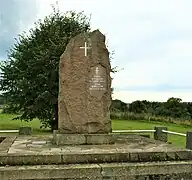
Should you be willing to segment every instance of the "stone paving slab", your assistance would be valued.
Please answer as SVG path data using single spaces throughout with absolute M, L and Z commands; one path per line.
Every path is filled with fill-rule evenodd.
M 119 137 L 115 144 L 101 145 L 92 145 L 58 146 L 52 144 L 52 135 L 42 136 L 30 136 L 8 137 L 0 143 L 0 159 L 1 165 L 23 165 L 21 164 L 30 165 L 57 164 L 64 164 L 87 163 L 107 163 L 118 162 L 142 162 L 165 161 L 192 160 L 192 151 L 185 149 L 174 147 L 172 145 L 146 138 L 137 135 L 133 135 L 119 136 Z
M 0 144 L 0 153 L 8 153 L 9 149 L 12 145 L 16 138 L 16 136 L 8 136 L 10 137 L 6 137 Z

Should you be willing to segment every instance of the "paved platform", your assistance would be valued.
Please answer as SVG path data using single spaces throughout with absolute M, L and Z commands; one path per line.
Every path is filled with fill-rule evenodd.
M 115 144 L 101 145 L 69 145 L 61 146 L 53 145 L 52 143 L 53 135 L 45 135 L 43 136 L 10 136 L 3 140 L 0 146 L 0 159 L 1 165 L 24 165 L 22 164 L 31 165 L 56 164 L 64 164 L 87 163 L 103 163 L 126 162 L 146 162 L 167 161 L 171 161 L 192 160 L 192 151 L 185 149 L 174 147 L 172 145 L 153 140 L 153 139 L 146 138 L 136 135 L 120 135 Z
M 96 145 L 70 145 L 58 146 L 52 144 L 53 136 L 51 135 L 44 135 L 40 136 L 7 136 L 0 144 L 0 180 L 51 180 L 86 180 L 90 179 L 95 180 L 162 180 L 192 180 L 192 151 L 185 149 L 175 147 L 171 145 L 136 135 L 118 135 L 114 144 Z

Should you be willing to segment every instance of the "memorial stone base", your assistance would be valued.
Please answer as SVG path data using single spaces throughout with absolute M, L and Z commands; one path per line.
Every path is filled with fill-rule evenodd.
M 115 142 L 116 136 L 111 134 L 67 134 L 59 133 L 59 131 L 54 131 L 53 136 L 53 143 L 57 145 L 89 145 L 110 144 L 114 144 Z
M 24 136 L 10 136 L 1 138 L 3 139 L 0 145 L 0 180 L 48 180 L 52 179 L 57 180 L 136 180 L 192 180 L 192 151 L 185 149 L 175 147 L 169 144 L 136 135 L 115 135 L 107 136 L 103 135 L 99 136 L 88 135 L 80 136 L 79 140 L 76 135 L 72 136 L 60 136 L 65 138 L 66 142 L 71 145 L 57 145 L 52 143 L 53 137 L 52 135 Z M 112 144 L 107 144 L 109 137 L 115 137 L 115 142 Z M 105 143 L 103 144 L 82 144 L 89 141 L 92 143 Z M 83 143 L 74 145 L 79 142 Z

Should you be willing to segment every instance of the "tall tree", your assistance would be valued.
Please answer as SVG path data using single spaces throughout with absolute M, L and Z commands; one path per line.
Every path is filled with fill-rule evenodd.
M 22 114 L 16 118 L 28 121 L 38 118 L 40 119 L 44 127 L 50 126 L 53 129 L 57 129 L 58 121 L 58 91 L 59 79 L 58 72 L 60 56 L 64 51 L 70 39 L 80 33 L 90 31 L 90 19 L 85 16 L 83 12 L 79 13 L 72 11 L 62 14 L 59 9 L 53 8 L 53 13 L 42 20 L 37 21 L 34 28 L 30 29 L 29 33 L 25 33 L 20 34 L 16 42 L 10 50 L 8 54 L 8 60 L 7 60 L 1 64 L 2 77 L 0 83 L 0 90 L 4 92 L 4 96 L 8 98 L 8 107 L 14 111 L 18 111 Z
M 184 106 L 186 105 L 182 103 L 182 99 L 178 98 L 177 98 L 172 97 L 168 99 L 166 103 L 165 101 L 165 104 L 164 104 L 167 111 L 167 116 L 173 117 L 175 118 L 179 118 L 188 117 L 189 115 L 188 109 Z
M 147 108 L 145 103 L 142 101 L 137 100 L 137 101 L 132 102 L 129 106 L 129 110 L 130 112 L 139 113 L 146 113 L 147 112 Z

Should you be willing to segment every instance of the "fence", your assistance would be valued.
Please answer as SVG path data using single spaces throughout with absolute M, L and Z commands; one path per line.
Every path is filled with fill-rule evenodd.
M 186 134 L 170 131 L 168 131 L 167 127 L 155 127 L 154 130 L 114 130 L 111 132 L 116 133 L 154 133 L 154 138 L 155 140 L 159 140 L 163 142 L 168 142 L 168 134 L 176 135 L 186 137 L 186 148 L 188 149 L 192 149 L 192 132 L 189 132 L 189 130 Z
M 30 127 L 21 127 L 17 130 L 0 130 L 0 133 L 19 133 L 19 135 L 31 135 L 32 133 L 32 128 Z
M 192 150 L 192 130 L 190 133 L 189 130 L 186 134 L 170 131 L 168 131 L 167 127 L 155 127 L 154 130 L 114 130 L 111 132 L 116 133 L 154 133 L 154 138 L 155 140 L 159 140 L 163 142 L 168 142 L 168 134 L 177 135 L 186 137 L 186 148 Z M 32 128 L 30 127 L 22 127 L 18 130 L 0 130 L 0 133 L 12 133 L 17 132 L 20 134 L 31 135 L 32 131 Z
M 0 133 L 19 133 L 19 130 L 0 130 Z

